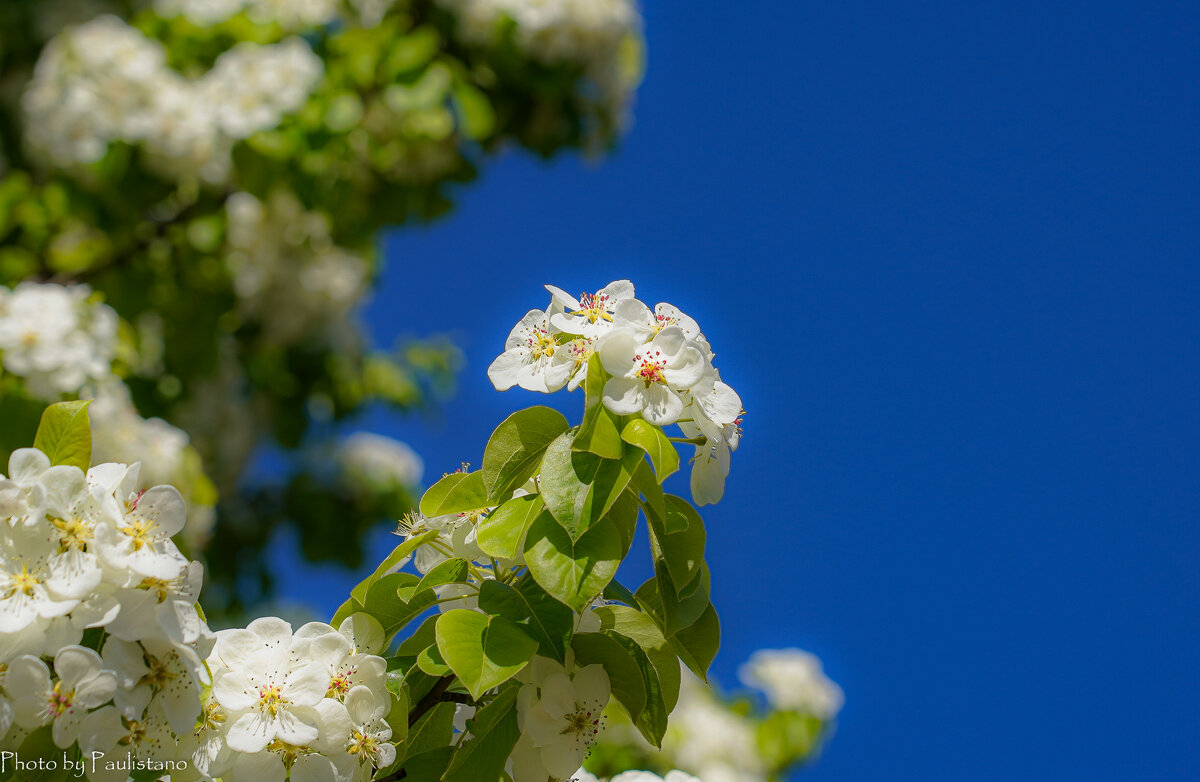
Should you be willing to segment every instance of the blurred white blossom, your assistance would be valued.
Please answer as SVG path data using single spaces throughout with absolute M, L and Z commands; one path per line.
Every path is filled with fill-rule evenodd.
M 423 461 L 408 445 L 392 438 L 368 432 L 356 432 L 345 439 L 340 445 L 337 458 L 343 470 L 350 474 L 364 478 L 370 483 L 383 486 L 396 484 L 407 487 L 413 487 L 419 483 L 423 470 Z
M 197 25 L 209 25 L 221 22 L 245 10 L 251 20 L 260 24 L 276 23 L 286 30 L 294 30 L 325 25 L 337 18 L 338 0 L 154 0 L 154 10 L 164 17 L 183 16 Z
M 359 303 L 369 282 L 369 266 L 366 260 L 339 247 L 331 240 L 329 218 L 322 213 L 306 211 L 293 194 L 284 190 L 277 190 L 264 202 L 247 193 L 236 193 L 227 200 L 229 254 L 226 259 L 232 273 L 241 311 L 263 323 L 266 338 L 283 343 L 289 343 L 324 328 L 323 338 L 336 338 L 325 327 L 346 323 L 346 317 Z
M 89 301 L 90 289 L 81 285 L 68 286 L 23 282 L 14 289 L 0 288 L 0 350 L 3 354 L 3 370 L 24 378 L 29 394 L 46 401 L 57 401 L 64 394 L 76 393 L 89 381 L 103 379 L 109 375 L 116 344 L 117 315 L 109 306 Z
M 487 45 L 497 40 L 505 19 L 515 22 L 515 37 L 518 46 L 534 58 L 550 64 L 562 62 L 579 64 L 618 114 L 629 99 L 632 88 L 639 77 L 635 41 L 639 40 L 642 20 L 634 0 L 436 0 L 439 4 L 456 15 L 457 33 L 465 42 L 477 45 Z
M 60 165 L 92 163 L 102 158 L 113 140 L 144 144 L 152 163 L 167 174 L 198 175 L 215 182 L 227 176 L 231 143 L 277 125 L 284 115 L 301 107 L 323 72 L 323 64 L 303 39 L 293 37 L 272 45 L 243 43 L 222 54 L 209 72 L 191 80 L 168 67 L 165 47 L 113 15 L 103 15 L 75 27 L 68 27 L 46 45 L 22 100 L 27 123 L 40 131 L 28 137 L 33 150 Z
M 821 662 L 815 655 L 795 648 L 775 650 L 758 650 L 738 671 L 744 684 L 763 691 L 772 707 L 778 709 L 796 711 L 814 716 L 826 721 L 834 718 L 843 705 L 843 693 L 840 687 L 824 674 Z

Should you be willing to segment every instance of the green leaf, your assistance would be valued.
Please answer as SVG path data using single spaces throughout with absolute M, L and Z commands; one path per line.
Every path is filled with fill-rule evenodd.
M 364 611 L 365 607 L 361 601 L 351 597 L 341 604 L 332 617 L 330 624 L 335 627 L 339 627 L 342 621 L 346 618 L 358 612 Z
M 610 635 L 602 633 L 580 633 L 573 637 L 571 643 L 578 665 L 599 664 L 603 666 L 609 678 L 613 696 L 622 704 L 632 721 L 636 722 L 645 708 L 647 700 L 647 690 L 643 677 L 642 669 L 626 646 Z
M 464 133 L 471 140 L 481 140 L 491 135 L 495 127 L 495 114 L 490 101 L 485 93 L 462 79 L 456 81 L 453 91 L 453 96 Z
M 522 625 L 523 629 L 538 642 L 540 655 L 565 662 L 565 648 L 573 630 L 574 614 L 570 609 L 550 596 L 532 579 L 524 578 L 519 580 L 516 587 L 493 580 L 484 581 L 480 588 L 478 603 L 480 609 L 488 613 L 503 617 Z
M 446 612 L 439 618 L 436 629 L 437 645 L 443 657 L 474 698 L 478 699 L 485 692 L 509 679 L 525 666 L 537 650 L 538 644 L 516 624 L 502 617 L 490 616 L 467 609 L 453 609 Z
M 634 608 L 617 605 L 597 607 L 595 611 L 600 618 L 603 630 L 617 633 L 635 642 L 645 652 L 652 663 L 662 685 L 663 699 L 668 712 L 673 710 L 678 699 L 680 676 L 679 662 L 674 650 L 650 617 Z
M 410 709 L 409 701 L 404 687 L 400 686 L 394 690 L 389 689 L 391 696 L 391 708 L 385 719 L 392 730 L 391 740 L 394 744 L 406 741 L 409 732 L 408 717 Z
M 413 590 L 414 595 L 428 589 L 452 583 L 462 583 L 466 581 L 469 570 L 469 564 L 465 559 L 457 558 L 451 558 L 440 563 L 431 569 L 422 577 Z
M 756 741 L 759 754 L 769 768 L 782 770 L 809 757 L 816 747 L 823 725 L 822 721 L 817 717 L 792 711 L 779 711 L 769 714 L 757 728 Z
M 512 414 L 499 425 L 492 434 L 485 449 L 481 473 L 486 495 L 492 499 L 494 504 L 509 499 L 513 490 L 523 485 L 535 472 L 548 446 L 568 429 L 567 419 L 559 412 L 544 406 L 535 406 Z
M 603 388 L 609 376 L 604 370 L 598 354 L 594 354 L 589 358 L 588 372 L 584 385 L 586 398 L 584 419 L 572 442 L 572 450 L 579 452 L 588 452 L 605 459 L 620 459 L 623 451 L 620 433 L 618 429 L 617 417 L 602 404 Z
M 629 491 L 625 491 L 612 506 L 604 518 L 611 522 L 621 538 L 622 546 L 622 560 L 627 556 L 634 539 L 639 509 L 639 504 L 635 495 Z
M 24 738 L 16 752 L 16 757 L 24 761 L 35 761 L 39 759 L 56 760 L 61 757 L 63 751 L 54 744 L 52 737 L 51 726 L 47 725 L 34 731 Z M 23 782 L 60 782 L 68 779 L 70 773 L 59 760 L 54 769 L 26 770 L 19 777 L 7 767 L 5 773 L 13 773 L 13 776 L 3 778 L 13 780 L 19 779 Z M 15 749 L 11 744 L 6 749 Z M 11 766 L 11 759 L 5 766 Z
M 449 745 L 453 736 L 453 720 L 456 709 L 453 703 L 443 702 L 437 704 L 419 719 L 410 729 L 406 755 L 410 758 L 435 749 L 440 749 Z
M 419 510 L 426 518 L 480 509 L 489 506 L 481 470 L 469 473 L 452 473 L 445 476 L 426 491 L 419 504 Z
M 679 469 L 680 461 L 678 452 L 674 445 L 660 428 L 651 424 L 640 418 L 635 418 L 628 423 L 621 432 L 621 439 L 630 444 L 642 449 L 650 457 L 659 484 Z
M 405 772 L 404 782 L 440 782 L 453 756 L 454 748 L 448 744 L 408 757 L 403 764 Z
M 543 512 L 544 506 L 540 495 L 525 495 L 507 500 L 478 523 L 476 534 L 476 540 L 481 550 L 490 556 L 506 559 L 514 559 L 521 550 L 521 544 L 528 529 L 539 514 Z
M 426 618 L 412 635 L 400 643 L 396 650 L 396 657 L 415 657 L 423 649 L 436 641 L 435 629 L 438 615 L 434 615 Z
M 648 519 L 652 525 L 656 522 L 665 529 L 666 523 L 666 506 L 664 493 L 650 465 L 644 461 L 640 461 L 631 480 L 631 485 L 638 490 L 645 500 Z
M 617 571 L 622 555 L 622 541 L 613 523 L 603 518 L 575 542 L 556 520 L 543 513 L 534 523 L 527 534 L 524 552 L 526 563 L 534 579 L 550 595 L 579 612 L 606 587 Z
M 707 682 L 707 672 L 719 648 L 720 642 L 720 623 L 715 609 L 710 603 L 699 619 L 688 627 L 682 629 L 669 640 L 682 661 L 702 680 Z
M 614 578 L 605 588 L 602 596 L 609 602 L 617 602 L 636 607 L 638 604 L 635 594 Z
M 476 713 L 471 723 L 470 731 L 472 739 L 459 747 L 450 766 L 443 779 L 447 782 L 491 782 L 499 779 L 507 760 L 520 736 L 517 719 L 516 698 L 519 687 L 509 687 Z
M 363 609 L 379 620 L 384 630 L 385 638 L 390 639 L 400 629 L 414 618 L 433 605 L 435 599 L 433 591 L 425 591 L 414 594 L 410 601 L 400 597 L 399 590 L 415 586 L 419 580 L 416 576 L 406 573 L 395 573 L 384 576 L 374 583 L 368 591 Z
M 638 463 L 642 462 L 641 451 L 633 448 L 627 449 L 619 460 L 603 459 L 589 453 L 572 451 L 570 435 L 566 433 L 554 441 L 547 450 L 543 459 L 540 479 L 543 497 L 546 507 L 568 533 L 572 540 L 577 540 L 608 511 L 627 486 Z
M 435 644 L 425 647 L 417 656 L 416 663 L 421 671 L 431 676 L 440 677 L 450 674 L 451 670 Z
M 430 540 L 436 538 L 439 533 L 435 530 L 429 530 L 407 540 L 395 547 L 391 553 L 383 560 L 373 573 L 357 585 L 351 591 L 351 596 L 361 604 L 364 600 L 371 585 L 393 568 L 397 566 L 403 559 L 411 554 L 421 545 Z
M 74 466 L 85 472 L 90 468 L 92 447 L 90 425 L 87 410 L 90 400 L 79 400 L 52 404 L 43 413 L 34 441 L 34 447 L 44 453 L 53 465 Z
M 667 635 L 673 635 L 697 621 L 709 605 L 710 582 L 707 567 L 703 567 L 690 585 L 678 591 L 668 572 L 656 563 L 656 575 L 638 588 L 636 595 L 640 603 L 656 616 Z
M 703 522 L 697 511 L 683 498 L 672 495 L 666 495 L 666 514 L 662 528 L 651 522 L 652 549 L 655 560 L 662 560 L 676 586 L 691 584 L 703 566 L 706 535 Z

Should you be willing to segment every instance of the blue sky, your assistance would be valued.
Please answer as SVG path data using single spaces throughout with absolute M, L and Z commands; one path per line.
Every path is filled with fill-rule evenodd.
M 714 595 L 726 632 L 715 675 L 734 685 L 737 665 L 756 647 L 796 645 L 818 653 L 848 696 L 835 738 L 805 779 L 1192 780 L 1200 773 L 1199 459 L 1200 275 L 1200 5 L 1193 3 L 728 3 L 657 0 L 646 7 L 649 64 L 632 131 L 618 152 L 598 165 L 568 157 L 547 165 L 512 152 L 459 195 L 456 215 L 432 227 L 399 230 L 387 240 L 388 268 L 367 317 L 377 337 L 449 332 L 468 357 L 457 394 L 433 420 L 373 416 L 361 425 L 405 438 L 424 454 L 431 477 L 478 458 L 487 434 L 508 412 L 543 399 L 492 390 L 484 371 L 515 320 L 548 300 L 539 286 L 550 281 L 574 292 L 630 277 L 645 301 L 672 301 L 699 320 L 749 413 L 724 503 L 707 512 Z M 354 579 L 316 572 L 297 594 L 333 607 Z M 562 394 L 554 401 L 577 413 L 581 398 Z

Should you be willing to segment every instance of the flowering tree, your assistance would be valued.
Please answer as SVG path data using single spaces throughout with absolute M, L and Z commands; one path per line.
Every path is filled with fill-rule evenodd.
M 405 539 L 352 592 L 330 621 L 294 627 L 274 616 L 213 634 L 197 605 L 202 570 L 171 542 L 184 527 L 188 503 L 172 486 L 142 489 L 138 467 L 111 463 L 91 466 L 93 443 L 84 401 L 56 403 L 43 416 L 32 447 L 14 451 L 0 488 L 0 748 L 27 762 L 62 751 L 64 763 L 39 779 L 66 779 L 68 759 L 92 780 L 158 779 L 291 780 L 415 780 L 543 782 L 614 775 L 613 782 L 651 782 L 657 773 L 621 770 L 633 764 L 665 773 L 665 782 L 691 782 L 697 778 L 663 764 L 679 762 L 706 780 L 769 779 L 809 755 L 841 696 L 812 659 L 795 652 L 763 653 L 746 666 L 746 679 L 765 690 L 777 710 L 762 717 L 704 694 L 701 685 L 719 644 L 720 622 L 711 603 L 703 518 L 691 501 L 665 492 L 662 483 L 683 466 L 677 446 L 693 449 L 690 481 L 696 505 L 719 501 L 740 434 L 741 402 L 712 363 L 714 354 L 695 321 L 668 303 L 648 308 L 624 280 L 577 299 L 553 287 L 547 310 L 531 310 L 516 326 L 488 373 L 498 388 L 583 389 L 583 415 L 577 425 L 547 406 L 520 410 L 501 422 L 484 447 L 480 470 L 449 473 L 428 489 L 397 531 Z M 644 523 L 655 575 L 634 589 L 615 578 Z M 751 749 L 740 745 L 737 732 L 751 731 Z M 684 721 L 667 718 L 682 708 Z
M 9 451 L 29 442 L 45 402 L 91 398 L 98 459 L 143 464 L 140 488 L 171 482 L 190 505 L 180 545 L 209 564 L 210 605 L 230 615 L 268 596 L 270 582 L 261 551 L 279 523 L 295 522 L 306 557 L 360 565 L 362 531 L 407 509 L 420 474 L 411 452 L 373 438 L 340 442 L 337 424 L 374 401 L 406 409 L 427 403 L 456 365 L 453 346 L 430 339 L 375 350 L 356 315 L 381 266 L 375 252 L 382 228 L 442 216 L 452 207 L 451 196 L 497 151 L 516 143 L 546 156 L 571 147 L 600 152 L 613 143 L 624 123 L 640 67 L 640 18 L 632 1 L 428 0 L 5 0 L 0 9 L 0 316 L 2 446 Z M 288 456 L 285 477 L 248 481 L 247 464 L 265 445 Z M 364 474 L 356 468 L 365 461 L 392 467 Z

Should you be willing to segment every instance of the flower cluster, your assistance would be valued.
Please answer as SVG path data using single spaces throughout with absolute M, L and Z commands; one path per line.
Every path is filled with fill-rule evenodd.
M 229 251 L 226 257 L 242 313 L 261 322 L 267 339 L 288 345 L 319 330 L 328 341 L 357 339 L 346 317 L 361 301 L 369 283 L 370 269 L 367 261 L 335 245 L 330 236 L 330 222 L 323 213 L 306 211 L 291 191 L 277 190 L 264 202 L 247 193 L 235 193 L 226 201 Z
M 764 694 L 769 706 L 765 722 L 743 701 L 728 702 L 694 676 L 685 673 L 681 681 L 679 700 L 672 714 L 660 751 L 650 746 L 627 721 L 615 720 L 598 739 L 598 752 L 603 764 L 615 756 L 623 761 L 630 747 L 635 748 L 635 756 L 657 767 L 677 767 L 707 782 L 769 782 L 798 758 L 810 757 L 816 750 L 815 738 L 823 731 L 823 726 L 835 719 L 842 704 L 842 690 L 824 675 L 818 657 L 798 649 L 766 649 L 755 652 L 739 671 L 742 683 Z M 771 759 L 764 756 L 761 735 L 768 721 L 785 716 L 805 717 L 804 729 L 785 734 L 789 751 Z M 591 775 L 577 775 L 576 782 L 593 782 Z M 613 778 L 612 782 L 627 778 L 624 773 Z
M 384 644 L 384 631 L 375 618 L 361 612 L 345 619 L 338 628 L 314 621 L 295 630 L 281 618 L 267 617 L 251 622 L 246 628 L 221 631 L 207 663 L 214 679 L 211 695 L 205 704 L 192 758 L 195 768 L 207 776 L 280 782 L 289 774 L 292 781 L 365 780 L 395 759 L 395 746 L 389 742 L 392 730 L 385 719 L 392 704 L 385 686 L 386 661 L 376 654 Z
M 701 782 L 701 780 L 682 771 L 676 770 L 669 771 L 665 776 L 661 777 L 649 771 L 633 770 L 621 773 L 611 778 L 608 782 Z M 588 772 L 582 770 L 572 777 L 573 782 L 600 782 L 597 777 Z
M 75 466 L 52 466 L 47 456 L 37 449 L 20 449 L 11 456 L 8 477 L 0 479 L 0 669 L 7 668 L 0 693 L 0 745 L 14 748 L 27 733 L 49 724 L 55 745 L 66 749 L 77 741 L 81 750 L 107 752 L 119 748 L 139 756 L 173 758 L 180 737 L 190 735 L 199 714 L 201 689 L 210 682 L 203 661 L 215 639 L 195 607 L 202 579 L 202 566 L 183 557 L 170 538 L 184 528 L 186 507 L 178 491 L 167 485 L 138 492 L 138 466 L 109 463 L 93 467 L 85 474 Z M 99 652 L 82 645 L 85 630 L 102 627 L 105 640 Z
M 91 399 L 88 410 L 93 432 L 93 462 L 140 463 L 139 482 L 141 489 L 166 483 L 179 487 L 188 503 L 187 524 L 181 534 L 185 543 L 194 550 L 204 546 L 215 523 L 211 482 L 203 472 L 198 455 L 190 445 L 190 438 L 186 432 L 160 418 L 143 418 L 133 405 L 128 387 L 113 376 L 84 390 L 80 396 Z
M 712 782 L 767 782 L 766 770 L 758 752 L 755 723 L 745 715 L 730 709 L 706 686 L 693 676 L 686 675 L 682 678 L 679 700 L 673 713 L 663 743 L 663 750 L 677 766 Z
M 25 281 L 11 290 L 0 286 L 0 350 L 4 370 L 22 379 L 25 391 L 38 400 L 53 402 L 66 396 L 91 399 L 90 415 L 96 431 L 95 462 L 141 463 L 140 490 L 164 483 L 183 487 L 189 502 L 187 541 L 192 544 L 202 541 L 214 523 L 213 499 L 196 488 L 208 485 L 186 432 L 158 418 L 142 419 L 130 399 L 129 390 L 113 372 L 113 361 L 118 352 L 118 316 L 111 307 L 98 301 L 86 285 L 63 286 Z
M 833 719 L 840 710 L 844 700 L 841 688 L 824 674 L 820 659 L 811 653 L 798 649 L 791 648 L 775 650 L 758 650 L 738 671 L 744 684 L 762 691 L 773 708 L 811 715 L 825 721 Z
M 44 401 L 57 401 L 64 394 L 78 393 L 87 382 L 107 378 L 115 351 L 118 319 L 114 311 L 105 305 L 92 302 L 90 289 L 84 285 L 64 286 L 24 282 L 10 290 L 0 286 L 0 346 L 4 370 L 22 378 L 29 394 Z
M 634 0 L 437 0 L 440 4 L 455 14 L 457 34 L 465 41 L 474 45 L 489 45 L 501 35 L 506 19 L 515 25 L 514 33 L 517 45 L 536 59 L 546 63 L 568 62 L 583 66 L 588 76 L 618 109 L 629 99 L 628 94 L 637 76 L 629 61 L 630 44 L 640 36 L 641 18 Z
M 45 46 L 22 100 L 28 126 L 40 128 L 28 141 L 49 160 L 61 165 L 94 163 L 105 155 L 111 141 L 142 143 L 157 167 L 169 174 L 199 174 L 214 182 L 227 177 L 231 144 L 277 124 L 284 115 L 300 108 L 322 74 L 323 65 L 303 39 L 293 37 L 271 46 L 245 42 L 220 55 L 210 72 L 192 80 L 168 67 L 165 47 L 114 16 L 105 15 L 64 31 Z
M 336 18 L 339 0 L 154 0 L 154 10 L 165 18 L 183 16 L 196 25 L 206 26 L 219 23 L 244 11 L 253 22 L 260 24 L 277 24 L 285 30 L 298 30 L 326 25 Z
M 618 415 L 638 414 L 656 427 L 677 424 L 696 445 L 691 484 L 694 500 L 701 505 L 716 503 L 722 497 L 730 463 L 730 452 L 739 446 L 743 411 L 740 397 L 722 378 L 712 362 L 714 354 L 696 321 L 671 304 L 659 303 L 652 309 L 634 297 L 634 286 L 624 279 L 577 299 L 559 288 L 547 285 L 553 299 L 546 310 L 530 310 L 510 332 L 503 352 L 490 366 L 487 373 L 497 389 L 506 390 L 514 386 L 545 393 L 577 388 L 585 379 L 592 354 L 597 354 L 608 377 L 604 387 L 603 404 Z

